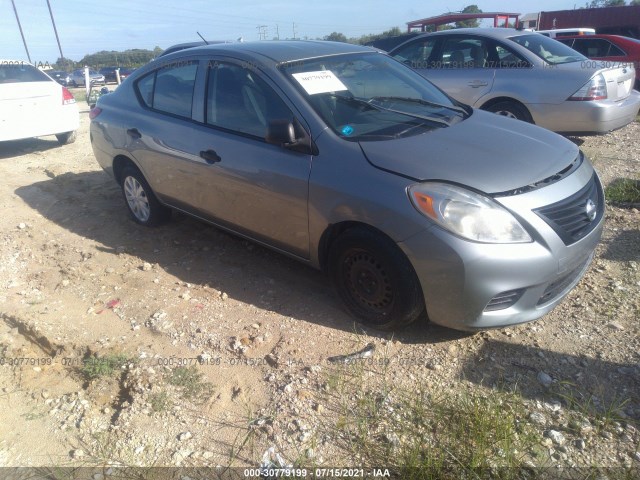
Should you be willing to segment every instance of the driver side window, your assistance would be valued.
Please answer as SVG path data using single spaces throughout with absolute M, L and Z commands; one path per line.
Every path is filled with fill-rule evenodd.
M 429 68 L 429 59 L 433 50 L 436 41 L 433 39 L 419 39 L 401 48 L 392 55 L 397 60 L 404 63 L 414 69 L 424 69 Z
M 269 122 L 275 120 L 292 120 L 294 116 L 275 91 L 264 81 L 257 74 L 255 69 L 230 63 L 210 62 L 207 84 L 206 119 L 207 124 L 229 130 L 262 138 L 266 137 Z

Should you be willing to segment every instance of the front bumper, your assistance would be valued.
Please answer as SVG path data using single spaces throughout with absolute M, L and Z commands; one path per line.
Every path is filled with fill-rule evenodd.
M 553 131 L 569 134 L 597 134 L 606 133 L 623 127 L 635 120 L 640 108 L 640 92 L 632 90 L 631 94 L 622 101 L 566 101 L 560 105 L 542 104 L 527 104 L 529 109 L 536 124 Z
M 558 235 L 533 209 L 558 202 L 580 190 L 591 181 L 594 172 L 590 164 L 586 161 L 575 173 L 554 184 L 525 194 L 497 199 L 517 216 L 535 240 L 528 244 L 480 244 L 461 239 L 438 227 L 434 227 L 399 244 L 411 261 L 421 283 L 428 315 L 434 323 L 460 330 L 479 330 L 503 327 L 535 320 L 552 310 L 580 280 L 588 268 L 602 233 L 604 216 L 599 216 L 590 232 L 570 245 L 566 245 Z

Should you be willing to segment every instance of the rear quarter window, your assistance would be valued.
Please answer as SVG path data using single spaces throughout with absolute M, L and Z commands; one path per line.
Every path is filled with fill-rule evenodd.
M 141 78 L 136 84 L 137 94 L 144 105 L 155 110 L 187 118 L 191 117 L 194 88 L 198 65 L 197 61 L 184 61 L 186 62 L 174 63 L 160 68 Z

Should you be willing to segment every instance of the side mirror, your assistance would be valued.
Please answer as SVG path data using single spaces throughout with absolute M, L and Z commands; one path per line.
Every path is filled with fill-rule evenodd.
M 267 143 L 275 145 L 302 153 L 314 155 L 318 155 L 318 150 L 315 144 L 309 135 L 304 129 L 297 119 L 292 120 L 286 119 L 275 119 L 268 122 L 267 133 L 265 139 Z
M 284 147 L 291 146 L 296 143 L 295 129 L 291 121 L 284 119 L 277 119 L 269 122 L 268 126 L 266 139 L 267 143 L 283 146 Z

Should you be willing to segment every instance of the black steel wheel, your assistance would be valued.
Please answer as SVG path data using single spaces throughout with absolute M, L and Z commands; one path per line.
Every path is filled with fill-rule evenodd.
M 329 253 L 329 274 L 340 297 L 350 312 L 360 321 L 368 326 L 383 330 L 391 330 L 407 325 L 417 319 L 424 310 L 424 302 L 419 282 L 412 266 L 404 254 L 394 242 L 382 234 L 363 228 L 353 228 L 340 235 L 333 244 Z

